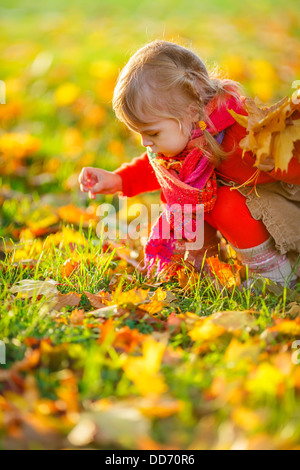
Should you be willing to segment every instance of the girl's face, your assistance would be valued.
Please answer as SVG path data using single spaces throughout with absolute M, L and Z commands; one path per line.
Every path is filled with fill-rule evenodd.
M 154 153 L 161 153 L 168 157 L 173 157 L 183 151 L 190 139 L 190 135 L 193 125 L 192 119 L 186 116 L 181 126 L 175 119 L 164 119 L 156 121 L 152 121 L 151 123 L 144 125 L 137 126 L 137 131 L 141 136 L 141 142 L 144 147 L 149 147 L 150 151 Z

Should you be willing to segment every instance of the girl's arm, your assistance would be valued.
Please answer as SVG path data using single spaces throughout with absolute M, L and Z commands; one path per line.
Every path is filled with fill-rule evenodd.
M 114 171 L 114 173 L 118 174 L 122 177 L 123 187 L 122 192 L 124 196 L 131 197 L 141 193 L 152 191 L 160 190 L 161 188 L 158 182 L 153 169 L 149 161 L 148 156 L 146 152 L 139 157 L 134 158 L 131 162 L 122 164 L 121 167 Z

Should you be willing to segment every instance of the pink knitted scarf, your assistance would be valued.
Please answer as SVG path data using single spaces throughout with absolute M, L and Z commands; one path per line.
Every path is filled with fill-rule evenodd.
M 145 248 L 145 265 L 149 278 L 151 270 L 157 261 L 156 276 L 167 266 L 180 266 L 176 264 L 182 259 L 186 250 L 186 241 L 191 242 L 195 240 L 195 233 L 196 223 L 195 218 L 196 206 L 199 210 L 199 204 L 203 204 L 203 211 L 207 212 L 213 209 L 216 199 L 217 187 L 215 171 L 208 154 L 206 139 L 202 131 L 198 128 L 192 134 L 192 138 L 182 153 L 173 158 L 171 162 L 181 162 L 179 173 L 172 169 L 172 165 L 166 164 L 170 159 L 161 154 L 155 154 L 148 151 L 149 160 L 154 170 L 167 202 L 164 211 L 152 227 L 148 242 Z M 217 108 L 217 99 L 210 100 L 206 108 L 206 113 L 212 124 L 205 129 L 216 137 L 228 127 L 234 124 L 235 120 L 227 110 L 232 108 L 236 113 L 240 113 L 244 105 L 244 96 L 238 101 L 231 97 Z M 176 211 L 185 215 L 181 218 L 176 216 Z M 173 211 L 176 203 L 177 210 Z M 182 236 L 178 237 L 179 232 Z

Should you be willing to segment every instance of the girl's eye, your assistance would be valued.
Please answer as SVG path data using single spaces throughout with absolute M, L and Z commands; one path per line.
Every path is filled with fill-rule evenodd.
M 152 134 L 148 134 L 150 138 L 151 137 L 157 137 L 159 133 L 156 133 Z

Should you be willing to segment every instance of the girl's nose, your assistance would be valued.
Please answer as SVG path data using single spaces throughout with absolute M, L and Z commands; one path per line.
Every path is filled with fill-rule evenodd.
M 142 146 L 147 147 L 153 145 L 153 143 L 151 139 L 149 137 L 141 135 L 141 140 Z

